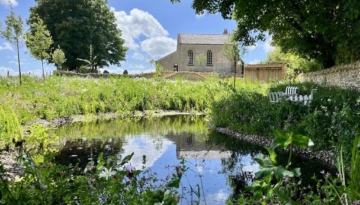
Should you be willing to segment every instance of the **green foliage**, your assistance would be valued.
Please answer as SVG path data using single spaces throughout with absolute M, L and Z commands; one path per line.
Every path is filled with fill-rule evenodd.
M 209 95 L 214 95 L 222 91 L 221 87 L 218 79 L 209 79 L 205 81 L 197 82 L 179 80 L 175 81 L 169 81 L 152 79 L 136 78 L 112 77 L 104 79 L 90 79 L 74 77 L 67 77 L 51 76 L 45 81 L 37 82 L 36 78 L 31 78 L 27 76 L 24 79 L 24 84 L 21 89 L 15 86 L 13 78 L 0 78 L 0 94 L 3 105 L 11 107 L 19 118 L 21 123 L 29 123 L 41 119 L 51 120 L 57 117 L 69 117 L 73 115 L 84 115 L 114 112 L 118 117 L 133 117 L 136 111 L 155 110 L 203 111 L 208 108 L 212 99 Z
M 160 64 L 156 64 L 155 68 L 155 72 L 153 76 L 155 78 L 159 78 L 163 76 L 163 68 Z
M 246 52 L 246 51 L 245 47 L 241 47 L 241 49 L 240 49 L 238 44 L 234 38 L 234 35 L 230 33 L 228 41 L 224 43 L 223 47 L 223 51 L 222 52 L 224 56 L 230 60 L 232 60 L 236 62 L 240 60 L 242 55 L 243 56 Z
M 228 127 L 242 133 L 255 134 L 263 136 L 272 136 L 272 129 L 279 129 L 299 134 L 310 138 L 314 141 L 315 145 L 313 149 L 319 150 L 324 149 L 328 150 L 332 147 L 339 147 L 341 144 L 344 148 L 344 156 L 346 164 L 350 162 L 351 148 L 352 142 L 355 136 L 359 135 L 360 129 L 357 121 L 360 110 L 360 105 L 359 92 L 355 89 L 343 89 L 335 87 L 321 86 L 311 83 L 303 83 L 291 84 L 286 83 L 282 84 L 274 84 L 270 86 L 269 90 L 263 90 L 251 89 L 245 90 L 237 88 L 236 92 L 226 92 L 220 97 L 215 99 L 211 106 L 209 114 L 215 126 L 220 127 Z M 271 104 L 267 95 L 270 91 L 284 91 L 287 85 L 299 86 L 299 95 L 309 95 L 312 89 L 318 88 L 310 106 L 305 106 L 301 103 L 297 103 L 288 101 L 283 101 L 278 104 Z
M 96 70 L 97 63 L 96 62 L 97 56 L 93 56 L 93 50 L 92 45 L 90 45 L 89 58 L 89 60 L 85 59 L 82 59 L 78 58 L 77 60 L 81 61 L 86 63 L 86 65 L 82 65 L 80 68 L 80 71 L 84 70 L 87 71 L 85 70 L 89 71 L 84 73 L 87 73 L 89 72 L 91 73 L 95 70 Z M 85 72 L 81 72 L 83 73 Z
M 196 61 L 198 64 L 199 65 L 203 66 L 204 64 L 205 66 L 206 58 L 205 54 L 202 53 L 198 55 L 197 54 Z
M 31 133 L 26 139 L 26 145 L 19 151 L 20 155 L 16 157 L 23 166 L 25 171 L 14 178 L 7 178 L 7 171 L 1 163 L 0 166 L 0 204 L 92 204 L 157 204 L 176 205 L 179 199 L 178 190 L 182 176 L 186 169 L 183 161 L 178 166 L 168 166 L 175 171 L 167 178 L 162 180 L 163 183 L 159 184 L 155 174 L 149 169 L 137 170 L 131 166 L 130 161 L 134 153 L 131 154 L 119 160 L 114 156 L 106 158 L 101 153 L 96 161 L 90 161 L 84 170 L 80 169 L 77 165 L 73 166 L 64 166 L 53 163 L 54 154 L 54 150 L 50 148 L 59 140 L 50 137 L 46 134 L 47 129 L 40 125 L 36 125 L 30 128 Z M 10 126 L 9 123 L 4 126 L 0 126 L 0 132 L 2 137 L 7 138 L 13 137 L 12 133 L 23 133 L 21 126 Z M 7 122 L 18 121 L 14 115 L 4 115 L 0 111 L 2 119 L 0 122 Z M 146 164 L 146 157 L 143 155 L 143 163 Z
M 267 149 L 269 157 L 262 155 L 254 158 L 260 164 L 260 171 L 255 173 L 256 180 L 247 189 L 252 192 L 250 196 L 238 200 L 238 204 L 250 204 L 254 203 L 261 204 L 333 204 L 339 204 L 346 205 L 359 203 L 359 172 L 355 172 L 359 169 L 359 145 L 360 139 L 358 136 L 353 143 L 353 150 L 350 174 L 346 174 L 346 170 L 342 155 L 342 149 L 339 149 L 340 153 L 337 158 L 336 166 L 338 171 L 337 176 L 333 177 L 331 174 L 320 171 L 323 175 L 323 179 L 317 179 L 314 175 L 313 179 L 317 181 L 316 191 L 311 189 L 311 187 L 305 188 L 301 186 L 301 173 L 300 168 L 289 169 L 292 161 L 291 154 L 294 145 L 304 148 L 310 147 L 312 144 L 310 139 L 304 136 L 296 135 L 279 131 L 275 131 L 275 138 L 271 147 Z M 285 149 L 288 147 L 290 153 L 288 161 L 285 166 L 279 165 L 276 160 L 277 156 L 274 148 Z
M 14 138 L 15 141 L 19 141 L 23 139 L 23 133 L 21 129 L 21 126 L 13 110 L 6 106 L 0 106 L 0 140 L 1 138 L 0 147 L 2 148 L 6 146 L 9 146 L 12 142 Z
M 45 77 L 43 64 L 43 60 L 48 59 L 49 61 L 50 57 L 50 53 L 48 51 L 53 41 L 49 31 L 48 31 L 41 18 L 37 16 L 35 21 L 34 22 L 30 27 L 33 33 L 29 32 L 26 33 L 26 44 L 31 53 L 36 59 L 41 60 L 42 64 L 42 73 L 44 79 Z
M 19 82 L 21 86 L 22 84 L 21 72 L 20 59 L 20 50 L 23 45 L 24 35 L 24 24 L 20 15 L 16 18 L 13 7 L 10 1 L 10 5 L 11 11 L 10 15 L 7 15 L 5 21 L 6 27 L 4 31 L 0 26 L 0 37 L 5 38 L 12 46 L 17 52 L 18 65 L 19 71 Z
M 349 197 L 350 202 L 355 202 L 355 201 L 360 199 L 360 182 L 359 184 L 360 178 L 360 150 L 359 152 L 360 144 L 360 138 L 358 135 L 354 140 L 353 144 L 352 153 L 351 163 L 349 176 L 351 180 L 348 180 L 349 188 L 348 199 Z M 344 180 L 346 176 L 343 168 L 342 171 Z M 342 165 L 337 167 L 344 167 L 343 163 Z M 342 158 L 340 162 L 344 163 L 343 162 Z M 345 182 L 346 181 L 342 182 L 345 183 Z
M 202 116 L 187 116 L 165 117 L 167 118 L 153 116 L 149 115 L 148 117 L 137 119 L 119 119 L 108 121 L 104 121 L 102 122 L 96 121 L 84 123 L 75 123 L 61 126 L 61 127 L 55 130 L 50 130 L 48 135 L 65 136 L 64 139 L 79 139 L 85 137 L 89 140 L 98 139 L 100 135 L 102 140 L 110 139 L 115 136 L 121 139 L 125 139 L 125 133 L 131 134 L 133 136 L 146 132 L 151 137 L 157 138 L 159 134 L 167 134 L 169 129 L 170 129 L 177 133 L 183 132 L 187 131 L 195 135 L 197 141 L 205 141 L 205 138 L 208 128 L 206 121 L 204 121 Z
M 267 58 L 264 63 L 270 64 L 274 63 L 285 64 L 287 65 L 286 76 L 286 78 L 290 79 L 294 79 L 297 75 L 301 73 L 305 73 L 319 70 L 321 69 L 321 65 L 313 60 L 308 60 L 295 55 L 290 53 L 283 53 L 279 47 L 276 47 L 275 50 L 269 53 L 268 54 Z
M 57 68 L 57 70 L 61 70 L 61 68 L 62 64 L 66 62 L 65 55 L 63 51 L 61 49 L 59 45 L 58 48 L 53 52 L 52 56 L 52 60 L 55 64 Z
M 192 0 L 192 6 L 198 15 L 205 12 L 213 14 L 217 13 L 221 13 L 224 19 L 234 19 L 237 23 L 237 28 L 235 32 L 235 38 L 240 41 L 246 46 L 253 45 L 259 40 L 265 40 L 267 32 L 272 36 L 274 44 L 281 47 L 283 51 L 293 53 L 307 59 L 315 60 L 321 63 L 323 68 L 328 68 L 336 64 L 354 62 L 360 59 L 360 42 L 358 37 L 360 33 L 360 25 L 358 21 L 360 14 L 359 10 L 360 2 L 352 0 L 342 1 L 333 0 L 321 1 L 298 1 L 300 2 L 276 0 L 272 1 L 262 0 L 258 1 L 244 0 L 230 0 L 226 1 L 208 0 Z M 180 2 L 180 0 L 171 0 L 171 2 Z
M 255 173 L 255 177 L 257 180 L 253 182 L 251 186 L 247 187 L 247 189 L 252 191 L 253 195 L 250 197 L 249 201 L 257 202 L 261 204 L 278 203 L 295 204 L 299 204 L 293 200 L 286 189 L 284 185 L 290 180 L 295 177 L 300 177 L 301 175 L 300 168 L 294 168 L 290 170 L 291 160 L 292 146 L 299 146 L 303 148 L 309 147 L 313 145 L 311 140 L 304 136 L 299 135 L 295 135 L 291 133 L 286 133 L 276 130 L 275 133 L 275 138 L 270 148 L 266 148 L 270 156 L 266 158 L 263 154 L 253 159 L 258 163 L 260 167 L 260 171 Z M 288 161 L 285 166 L 277 165 L 277 155 L 274 148 L 283 149 L 290 148 L 290 153 Z
M 36 19 L 36 15 L 42 19 L 53 37 L 54 43 L 51 47 L 51 51 L 60 46 L 64 52 L 67 61 L 62 64 L 70 70 L 74 70 L 84 64 L 76 59 L 88 59 L 88 52 L 91 44 L 93 51 L 93 55 L 97 56 L 96 63 L 98 67 L 102 67 L 112 65 L 120 65 L 120 62 L 125 60 L 125 56 L 127 49 L 124 45 L 124 41 L 121 37 L 121 31 L 117 28 L 116 21 L 114 14 L 107 5 L 107 0 L 75 1 L 71 2 L 64 0 L 36 0 L 37 5 L 30 8 L 30 17 L 27 24 L 31 25 Z

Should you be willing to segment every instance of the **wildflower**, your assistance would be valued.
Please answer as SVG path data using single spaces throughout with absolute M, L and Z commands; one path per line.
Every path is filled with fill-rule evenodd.
M 319 172 L 322 174 L 324 174 L 326 172 L 323 170 Z
M 182 175 L 182 171 L 180 166 L 177 166 L 177 171 L 178 175 Z
M 87 173 L 85 172 L 92 171 L 95 167 L 95 166 L 91 166 L 87 168 L 85 168 L 84 172 Z
M 103 168 L 103 170 L 99 175 L 100 179 L 101 177 L 105 177 L 107 181 L 109 177 L 111 177 L 117 173 L 114 171 L 112 171 L 112 168 L 108 169 L 107 168 Z
M 353 203 L 353 205 L 359 205 L 360 204 L 360 200 L 355 200 Z

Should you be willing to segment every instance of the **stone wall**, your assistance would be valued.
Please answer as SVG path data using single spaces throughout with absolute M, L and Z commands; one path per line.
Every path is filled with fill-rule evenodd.
M 77 73 L 69 71 L 61 71 L 55 70 L 52 75 L 59 76 L 72 76 L 88 78 L 101 78 L 116 77 L 120 77 L 141 78 L 152 78 L 155 72 L 151 73 L 131 74 L 126 75 L 122 74 L 111 74 L 93 73 L 89 73 L 85 74 L 81 73 Z M 233 77 L 233 74 L 222 73 L 224 74 L 209 72 L 199 72 L 181 71 L 177 72 L 173 71 L 164 71 L 163 73 L 163 77 L 169 79 L 171 79 L 175 74 L 178 77 L 189 75 L 198 75 L 199 77 L 204 79 L 207 78 L 215 76 L 221 78 L 228 78 Z M 237 74 L 237 77 L 241 77 L 240 74 Z
M 235 65 L 233 61 L 226 58 L 223 54 L 223 45 L 209 45 L 187 44 L 178 44 L 178 50 L 156 61 L 158 63 L 163 67 L 164 71 L 175 71 L 174 65 L 177 64 L 178 66 L 178 71 L 201 72 L 205 72 L 228 73 L 233 73 Z M 212 50 L 212 65 L 206 65 L 206 56 L 208 50 Z M 205 60 L 204 65 L 199 65 L 196 59 L 201 54 L 205 55 Z M 193 65 L 189 65 L 188 62 L 189 60 L 188 53 L 189 49 L 193 51 Z
M 187 44 L 181 44 L 178 50 L 178 61 L 179 71 L 189 71 L 204 72 L 208 72 L 229 73 L 234 72 L 234 62 L 227 59 L 223 54 L 223 45 L 207 45 Z M 206 56 L 208 50 L 212 50 L 212 65 L 206 65 Z M 196 59 L 200 54 L 205 54 L 205 60 L 204 65 L 199 65 Z M 188 53 L 189 49 L 193 51 L 193 65 L 188 65 Z
M 178 55 L 178 51 L 177 53 L 176 51 L 156 61 L 156 63 L 160 64 L 163 68 L 164 71 L 174 71 L 175 68 L 174 67 L 175 62 L 178 62 Z
M 63 71 L 55 70 L 54 72 L 53 70 L 53 75 L 58 76 L 72 76 L 88 78 L 88 77 L 93 78 L 99 78 L 118 77 L 122 77 L 139 78 L 152 78 L 154 73 L 150 73 L 132 74 L 122 74 L 98 73 L 78 73 L 70 71 Z
M 355 87 L 360 90 L 360 61 L 357 62 L 353 63 L 344 65 L 336 66 L 331 68 L 318 71 L 304 74 L 300 74 L 297 78 L 300 82 L 313 82 L 319 84 L 325 85 L 336 86 L 343 88 Z

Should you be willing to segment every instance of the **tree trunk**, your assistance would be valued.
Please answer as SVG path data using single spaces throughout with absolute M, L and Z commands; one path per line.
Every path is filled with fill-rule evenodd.
M 42 65 L 42 75 L 45 80 L 44 68 L 43 65 L 43 59 L 41 59 Z
M 234 60 L 234 88 L 235 88 L 236 74 L 236 60 Z
M 17 38 L 16 43 L 16 44 L 18 59 L 18 63 L 19 73 L 19 77 L 20 87 L 22 85 L 21 74 L 20 58 L 19 49 L 20 49 L 19 46 L 19 41 Z

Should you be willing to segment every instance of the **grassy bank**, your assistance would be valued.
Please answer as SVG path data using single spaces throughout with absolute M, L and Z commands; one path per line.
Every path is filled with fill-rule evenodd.
M 96 79 L 92 79 L 73 77 L 59 77 L 53 76 L 44 80 L 26 77 L 24 77 L 23 86 L 19 87 L 15 78 L 0 78 L 0 94 L 1 98 L 0 103 L 2 106 L 12 108 L 22 124 L 35 121 L 39 119 L 51 120 L 56 117 L 67 117 L 73 115 L 82 115 L 112 112 L 122 116 L 131 116 L 135 111 L 154 110 L 204 111 L 209 105 L 209 101 L 216 93 L 220 91 L 219 80 L 214 79 L 210 79 L 204 82 L 193 82 L 181 80 L 173 81 L 142 79 L 138 78 L 134 79 L 124 77 L 120 78 Z
M 334 87 L 321 86 L 310 83 L 301 83 L 291 85 L 299 86 L 299 94 L 310 94 L 312 89 L 318 89 L 310 106 L 306 106 L 302 103 L 283 101 L 278 104 L 271 104 L 266 94 L 262 89 L 250 89 L 233 91 L 229 88 L 225 97 L 215 99 L 211 106 L 210 116 L 216 127 L 228 127 L 239 132 L 272 137 L 273 130 L 277 129 L 307 136 L 313 140 L 315 144 L 314 149 L 326 149 L 335 150 L 342 145 L 347 153 L 348 158 L 350 153 L 354 137 L 360 135 L 360 129 L 358 122 L 360 119 L 360 92 L 354 89 L 342 89 Z M 270 91 L 285 91 L 285 87 L 291 84 L 275 84 L 270 87 Z

